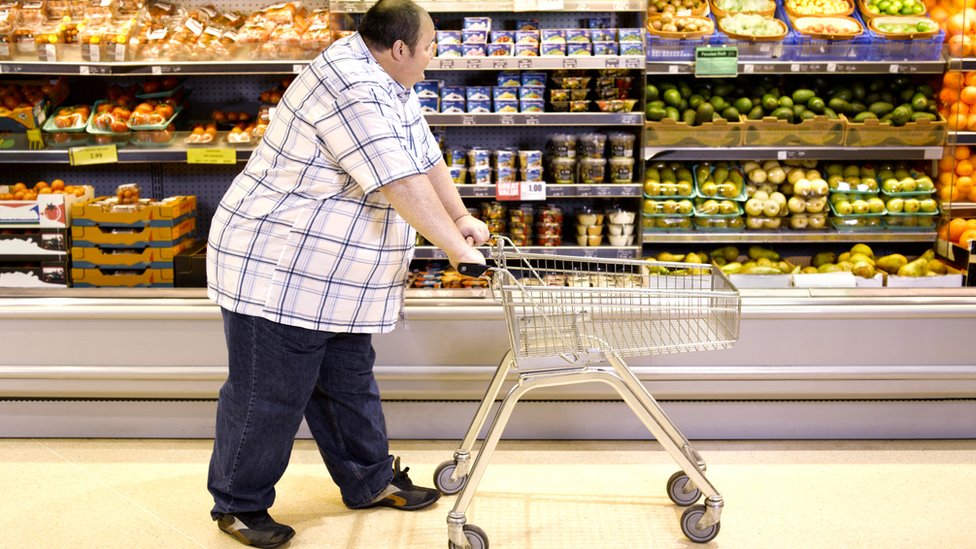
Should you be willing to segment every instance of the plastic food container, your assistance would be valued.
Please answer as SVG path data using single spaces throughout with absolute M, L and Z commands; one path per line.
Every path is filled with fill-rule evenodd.
M 623 183 L 621 184 L 631 183 L 633 179 L 633 174 L 634 158 L 614 157 L 609 160 L 610 174 L 610 181 L 613 183 Z
M 557 157 L 552 159 L 552 164 L 551 162 L 554 183 L 561 184 L 573 184 L 575 180 L 576 160 L 569 158 L 561 158 Z
M 609 153 L 611 157 L 618 157 L 631 158 L 634 154 L 635 135 L 629 133 L 613 132 L 608 134 L 609 148 Z
M 605 182 L 605 176 L 607 161 L 602 158 L 582 158 L 578 160 L 579 181 L 584 184 L 599 184 Z
M 604 159 L 604 151 L 606 147 L 607 135 L 598 133 L 587 133 L 579 136 L 577 148 L 579 155 L 584 158 L 597 159 Z

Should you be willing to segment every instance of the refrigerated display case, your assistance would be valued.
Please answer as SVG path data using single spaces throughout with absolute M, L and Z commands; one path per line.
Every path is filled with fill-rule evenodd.
M 976 402 L 976 365 L 966 343 L 976 311 L 976 293 L 966 288 L 874 288 L 763 287 L 743 290 L 742 338 L 734 350 L 674 356 L 635 363 L 637 375 L 678 415 L 691 437 L 973 437 L 972 417 Z M 0 330 L 5 359 L 0 367 L 0 410 L 11 419 L 0 434 L 11 436 L 209 436 L 214 400 L 223 376 L 225 355 L 219 312 L 201 289 L 73 288 L 56 290 L 0 289 Z M 647 101 L 645 85 L 634 85 L 637 101 L 630 112 L 586 112 L 430 113 L 427 120 L 442 131 L 447 147 L 545 149 L 552 134 L 627 133 L 635 136 L 633 180 L 629 183 L 546 183 L 542 201 L 519 200 L 508 204 L 555 204 L 566 213 L 562 246 L 531 246 L 533 252 L 621 258 L 755 245 L 778 249 L 786 257 L 828 250 L 839 252 L 863 242 L 885 251 L 918 255 L 935 244 L 936 231 L 636 230 L 633 243 L 580 245 L 569 220 L 577 209 L 619 207 L 639 215 L 643 207 L 646 162 L 791 161 L 913 161 L 935 165 L 943 155 L 943 142 L 848 144 L 848 127 L 829 144 L 745 141 L 744 132 L 730 142 L 697 142 L 705 133 L 690 133 L 691 143 L 645 120 Z M 457 438 L 507 345 L 501 310 L 483 290 L 410 289 L 405 308 L 406 325 L 377 339 L 377 371 L 393 436 Z M 198 229 L 206 235 L 209 214 L 254 146 L 234 146 L 232 157 L 238 164 L 187 164 L 189 147 L 180 135 L 168 147 L 119 147 L 117 164 L 72 167 L 67 149 L 33 148 L 24 134 L 13 134 L 0 155 L 12 180 L 65 175 L 95 185 L 96 197 L 112 193 L 118 184 L 137 182 L 152 196 L 195 195 L 199 200 Z M 152 75 L 179 75 L 204 109 L 250 102 L 282 77 L 303 69 L 306 60 L 43 62 L 15 58 L 0 63 L 3 74 L 66 75 L 89 82 L 131 82 Z M 453 86 L 479 86 L 496 81 L 498 72 L 517 70 L 553 74 L 561 70 L 612 71 L 643 84 L 696 72 L 691 49 L 650 41 L 647 55 L 435 58 L 426 74 Z M 942 79 L 945 58 L 873 58 L 875 50 L 863 43 L 844 44 L 845 51 L 819 57 L 813 41 L 785 44 L 772 59 L 762 47 L 740 45 L 739 76 L 825 75 L 857 81 L 883 73 Z M 599 388 L 540 395 L 527 409 L 534 421 L 520 422 L 518 437 L 639 436 L 639 426 L 617 421 L 619 404 Z M 647 7 L 643 0 L 549 1 L 482 2 L 477 16 L 490 15 L 499 26 L 511 27 L 517 19 L 536 19 L 543 28 L 578 28 L 585 19 L 604 16 L 616 27 L 643 28 Z M 422 2 L 443 28 L 459 29 L 470 8 L 465 2 Z M 474 208 L 503 194 L 499 184 L 459 185 L 462 196 Z M 370 2 L 332 2 L 330 9 L 354 19 Z M 420 245 L 417 260 L 444 260 L 440 250 Z M 773 129 L 755 125 L 749 133 L 758 137 Z M 949 141 L 964 139 L 955 131 Z

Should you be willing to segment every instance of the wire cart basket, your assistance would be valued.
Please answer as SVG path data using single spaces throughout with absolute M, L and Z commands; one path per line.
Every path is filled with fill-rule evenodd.
M 612 386 L 681 469 L 667 481 L 667 494 L 676 505 L 687 507 L 680 520 L 682 532 L 692 541 L 704 544 L 718 535 L 723 498 L 704 475 L 705 463 L 624 361 L 625 357 L 729 348 L 738 340 L 741 305 L 738 291 L 721 270 L 706 264 L 669 263 L 523 253 L 504 237 L 496 237 L 492 255 L 496 267 L 463 263 L 458 269 L 463 275 L 490 276 L 492 296 L 503 305 L 511 346 L 504 355 L 454 458 L 439 465 L 434 474 L 434 483 L 443 494 L 460 494 L 447 518 L 450 549 L 487 549 L 489 540 L 483 530 L 467 522 L 465 514 L 517 401 L 533 389 L 601 381 Z M 519 377 L 494 414 L 481 449 L 472 462 L 471 451 L 508 376 L 515 369 Z M 695 504 L 704 493 L 704 504 Z

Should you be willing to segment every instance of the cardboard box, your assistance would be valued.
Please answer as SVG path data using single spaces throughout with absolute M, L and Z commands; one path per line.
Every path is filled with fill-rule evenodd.
M 787 274 L 777 275 L 761 275 L 739 274 L 729 274 L 730 281 L 739 289 L 772 288 L 789 288 L 792 284 L 791 275 Z
M 139 248 L 123 248 L 110 246 L 100 247 L 72 247 L 71 251 L 72 267 L 82 269 L 114 268 L 125 269 L 174 269 L 174 257 L 180 252 L 190 246 L 194 241 L 190 239 L 186 239 L 169 248 L 146 246 Z
M 828 273 L 804 274 L 796 274 L 792 275 L 794 287 L 807 288 L 852 288 L 857 287 L 856 277 L 851 272 L 832 272 Z
M 694 126 L 666 118 L 660 121 L 650 121 L 646 122 L 647 143 L 657 147 L 662 146 L 720 146 L 725 147 L 741 145 L 744 124 L 740 122 L 729 122 L 725 120 L 719 120 Z
M 173 269 L 84 269 L 72 268 L 71 273 L 74 287 L 162 287 L 169 288 L 173 287 Z
M 67 231 L 63 229 L 5 229 L 6 234 L 0 234 L 0 261 L 30 261 L 62 258 L 66 260 L 68 252 L 68 240 Z
M 190 217 L 177 224 L 164 227 L 145 226 L 141 227 L 118 227 L 107 225 L 85 226 L 73 226 L 71 230 L 72 238 L 72 246 L 77 247 L 95 247 L 109 245 L 115 246 L 138 247 L 147 246 L 161 248 L 170 248 L 187 238 L 191 238 L 195 234 L 196 222 L 196 217 Z
M 744 120 L 743 144 L 747 146 L 830 146 L 843 145 L 845 138 L 846 125 L 844 119 L 829 119 L 825 116 L 818 116 L 812 119 L 794 123 L 770 117 L 765 117 L 760 120 Z
M 938 115 L 938 120 L 934 121 L 921 120 L 916 122 L 910 122 L 902 126 L 894 126 L 888 123 L 883 124 L 877 119 L 871 119 L 858 123 L 847 120 L 847 136 L 845 141 L 848 146 L 863 147 L 872 146 L 915 146 L 940 145 L 945 142 L 947 131 L 947 121 L 942 115 Z
M 84 186 L 86 194 L 81 197 L 68 194 L 50 194 L 38 195 L 37 200 L 8 200 L 0 201 L 0 228 L 64 228 L 70 226 L 72 222 L 72 212 L 75 205 L 91 200 L 94 193 L 93 186 Z M 0 186 L 0 194 L 5 194 L 9 192 L 9 188 L 5 186 Z
M 0 265 L 0 287 L 9 288 L 47 288 L 51 287 L 64 288 L 68 286 L 68 280 L 67 276 L 69 272 L 67 262 L 51 261 L 53 262 L 43 262 L 35 266 L 21 267 Z
M 206 264 L 206 258 L 207 244 L 205 240 L 200 240 L 195 242 L 182 251 L 175 257 L 174 274 L 174 287 L 206 287 L 207 283 Z
M 169 227 L 182 223 L 187 217 L 195 216 L 197 203 L 195 195 L 169 197 L 160 201 L 144 199 L 137 204 L 120 205 L 115 197 L 100 197 L 93 201 L 72 206 L 72 216 L 75 225 L 86 226 L 139 227 L 149 226 L 156 227 Z
M 908 277 L 893 275 L 887 276 L 887 287 L 893 287 L 935 288 L 953 288 L 962 286 L 963 278 L 963 274 L 950 274 L 948 275 L 914 277 Z

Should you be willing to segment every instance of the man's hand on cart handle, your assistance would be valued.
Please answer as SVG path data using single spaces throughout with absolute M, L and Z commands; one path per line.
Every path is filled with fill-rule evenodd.
M 482 277 L 490 268 L 487 264 L 467 263 L 462 263 L 458 265 L 457 269 L 460 274 L 473 277 Z
M 458 229 L 465 238 L 469 245 L 475 247 L 484 245 L 489 239 L 491 235 L 485 223 L 475 218 L 472 215 L 468 214 L 462 216 L 455 220 L 455 224 Z
M 486 262 L 484 255 L 480 251 L 472 247 L 464 249 L 457 257 L 449 256 L 449 260 L 452 266 L 460 272 L 461 272 L 461 265 L 484 265 Z

